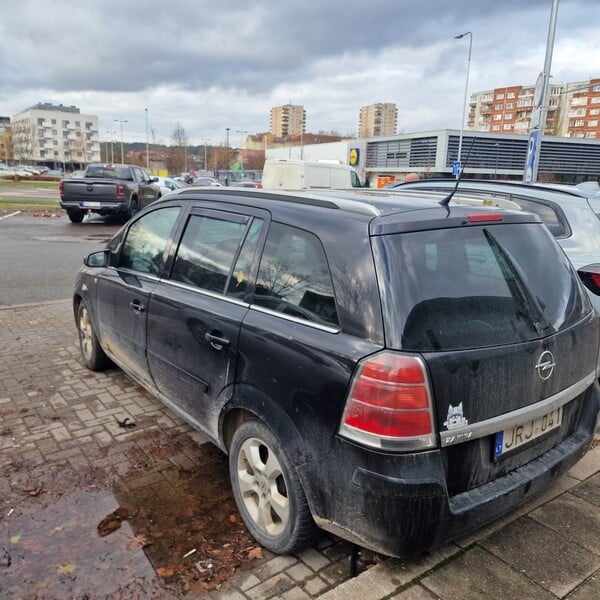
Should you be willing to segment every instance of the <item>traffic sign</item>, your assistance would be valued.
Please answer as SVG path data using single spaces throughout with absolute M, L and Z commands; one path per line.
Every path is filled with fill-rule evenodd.
M 523 180 L 524 183 L 534 183 L 537 156 L 539 149 L 539 138 L 540 130 L 534 130 L 529 134 L 527 157 L 524 171 Z
M 461 161 L 459 160 L 453 162 L 452 175 L 455 176 L 459 175 L 461 170 Z

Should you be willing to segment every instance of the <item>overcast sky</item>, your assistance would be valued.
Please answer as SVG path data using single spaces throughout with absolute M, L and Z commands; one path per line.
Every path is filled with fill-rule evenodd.
M 191 143 L 222 144 L 229 126 L 232 145 L 238 145 L 242 135 L 235 131 L 268 132 L 270 108 L 288 103 L 305 105 L 308 132 L 328 131 L 356 135 L 360 106 L 377 102 L 397 103 L 399 133 L 460 127 L 470 38 L 454 39 L 457 34 L 472 31 L 472 54 L 468 93 L 513 84 L 533 84 L 543 68 L 552 0 L 250 0 L 93 0 L 22 0 L 4 3 L 0 12 L 0 116 L 11 116 L 39 102 L 72 105 L 99 117 L 101 140 L 121 135 L 115 119 L 129 121 L 123 127 L 124 142 L 146 141 L 146 116 L 157 141 L 169 144 L 177 122 L 183 126 Z M 600 76 L 600 0 L 560 0 L 552 67 L 553 83 L 578 81 Z

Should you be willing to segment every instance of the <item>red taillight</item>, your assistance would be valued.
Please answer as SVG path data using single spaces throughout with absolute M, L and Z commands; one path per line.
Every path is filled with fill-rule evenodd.
M 591 276 L 592 281 L 600 288 L 600 274 L 592 273 Z
M 472 223 L 486 222 L 499 221 L 503 221 L 503 216 L 499 213 L 476 213 L 467 215 L 467 220 Z
M 414 438 L 433 435 L 431 399 L 423 363 L 419 358 L 392 353 L 384 352 L 370 358 L 361 364 L 352 384 L 344 412 L 340 433 L 371 445 L 379 446 L 381 441 L 374 438 Z M 424 445 L 429 447 L 433 443 L 429 437 Z
M 116 183 L 116 197 L 120 199 L 124 198 L 125 196 L 125 188 L 123 184 L 118 183 L 117 185 Z
M 61 180 L 59 184 L 59 192 L 61 197 L 65 196 L 64 195 L 64 182 Z

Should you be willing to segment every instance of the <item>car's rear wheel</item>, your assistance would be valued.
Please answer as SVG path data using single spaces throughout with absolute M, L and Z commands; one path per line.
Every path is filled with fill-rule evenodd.
M 130 218 L 134 216 L 138 211 L 139 213 L 139 204 L 136 198 L 133 198 L 130 203 L 130 207 L 128 213 L 128 218 Z
M 309 510 L 302 486 L 281 443 L 265 424 L 257 420 L 243 422 L 233 435 L 230 450 L 229 461 L 230 475 L 234 496 L 243 519 L 251 534 L 261 545 L 278 554 L 288 554 L 298 552 L 314 541 L 317 530 Z
M 72 223 L 81 223 L 85 215 L 84 211 L 68 209 L 67 212 L 68 217 Z
M 81 301 L 77 314 L 77 325 L 79 336 L 80 348 L 83 361 L 85 366 L 92 371 L 99 371 L 108 368 L 111 364 L 111 362 L 102 349 L 97 338 L 89 312 L 84 301 Z

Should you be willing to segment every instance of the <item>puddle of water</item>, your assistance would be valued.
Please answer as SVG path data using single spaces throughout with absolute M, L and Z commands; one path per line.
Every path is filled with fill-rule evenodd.
M 31 503 L 27 506 L 17 507 L 11 515 L 5 514 L 0 522 L 0 598 L 52 598 L 163 598 L 164 594 L 160 582 L 142 550 L 133 544 L 134 532 L 125 521 L 120 529 L 109 536 L 101 537 L 97 534 L 98 515 L 108 514 L 119 506 L 111 492 L 76 492 L 46 506 Z
M 36 490 L 28 496 L 14 496 L 0 504 L 0 597 L 20 599 L 74 598 L 90 600 L 100 598 L 163 598 L 168 594 L 201 593 L 216 589 L 239 569 L 253 568 L 263 554 L 241 521 L 231 492 L 226 456 L 210 444 L 184 448 L 158 432 L 147 432 L 140 435 L 126 453 L 131 468 L 116 478 L 112 489 L 103 489 L 107 482 L 102 471 L 72 472 L 68 469 L 53 474 L 46 469 L 43 477 L 19 486 L 24 490 Z M 105 529 L 106 519 L 116 511 L 123 518 Z M 104 536 L 99 535 L 98 526 L 102 523 Z M 7 506 L 15 506 L 10 516 Z

